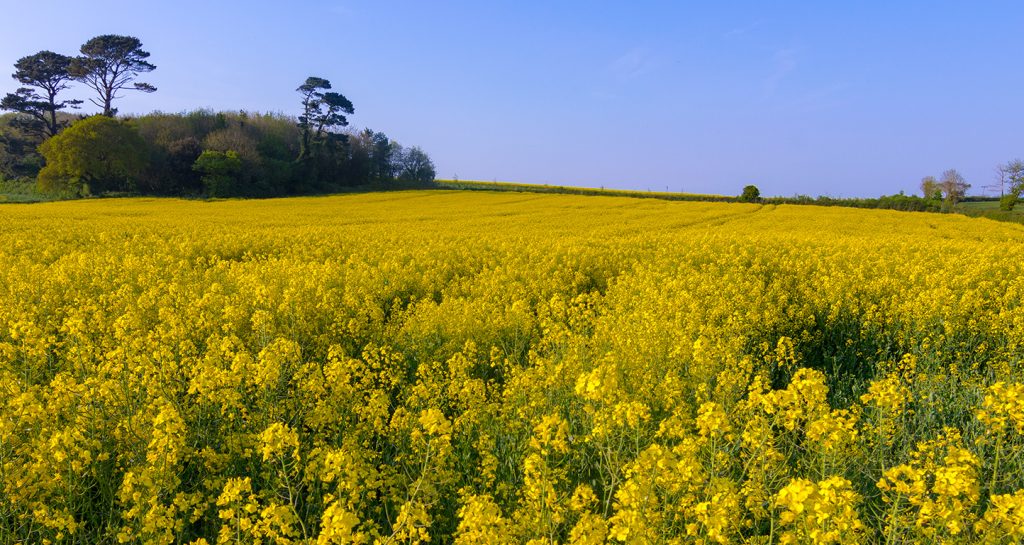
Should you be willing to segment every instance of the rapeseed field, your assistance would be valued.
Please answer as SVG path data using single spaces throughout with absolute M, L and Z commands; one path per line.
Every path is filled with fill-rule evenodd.
M 0 207 L 0 543 L 347 544 L 1019 543 L 1024 537 L 1024 226 L 956 216 L 831 208 L 676 202 L 611 197 L 431 191 L 258 201 L 94 200 Z

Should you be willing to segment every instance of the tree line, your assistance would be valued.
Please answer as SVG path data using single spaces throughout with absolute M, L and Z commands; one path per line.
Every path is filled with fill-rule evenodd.
M 352 187 L 399 182 L 416 185 L 431 182 L 436 174 L 429 156 L 419 147 L 405 148 L 380 131 L 347 129 L 355 105 L 323 77 L 310 77 L 297 87 L 299 116 L 202 110 L 173 114 L 159 112 L 137 116 L 119 116 L 115 103 L 126 91 L 155 92 L 157 87 L 137 80 L 139 76 L 157 69 L 136 37 L 105 34 L 91 39 L 80 47 L 80 55 L 72 57 L 46 50 L 17 60 L 13 76 L 22 86 L 0 99 L 0 109 L 11 112 L 0 117 L 0 179 L 35 179 L 41 191 L 76 196 L 117 192 L 166 195 L 245 196 L 272 196 L 333 192 Z M 90 102 L 102 111 L 92 116 L 75 114 L 84 101 L 65 98 L 65 91 L 77 82 L 92 90 Z
M 798 195 L 791 197 L 761 197 L 759 189 L 754 185 L 747 185 L 735 200 L 741 202 L 756 202 L 770 204 L 810 204 L 822 206 L 839 206 L 859 208 L 875 208 L 908 211 L 953 212 L 958 204 L 965 200 L 972 200 L 965 193 L 972 187 L 956 169 L 950 169 L 943 172 L 940 177 L 926 176 L 921 179 L 920 184 L 921 195 L 909 195 L 901 191 L 897 194 L 870 198 L 839 198 L 824 196 L 813 197 L 805 195 Z M 1016 159 L 996 167 L 997 183 L 986 188 L 996 187 L 1001 190 L 1000 208 L 1005 211 L 1011 211 L 1024 193 L 1024 161 Z
M 940 204 L 943 210 L 951 210 L 966 197 L 966 192 L 971 186 L 957 170 L 951 169 L 943 172 L 941 177 L 927 176 L 920 181 L 920 188 L 925 199 Z M 1024 161 L 1017 159 L 996 166 L 997 182 L 994 186 L 985 186 L 990 188 L 997 187 L 1000 191 L 1000 209 L 1007 211 L 1012 211 L 1024 190 Z

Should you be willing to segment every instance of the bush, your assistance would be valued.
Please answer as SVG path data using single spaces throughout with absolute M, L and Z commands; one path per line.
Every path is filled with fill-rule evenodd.
M 203 174 L 202 181 L 206 194 L 211 197 L 222 197 L 237 196 L 239 192 L 239 176 L 242 171 L 242 162 L 238 154 L 231 149 L 225 152 L 206 150 L 200 155 L 193 166 L 194 170 Z
M 1012 211 L 1016 204 L 1020 196 L 1016 193 L 1008 193 L 1010 194 L 1003 195 L 1000 199 L 1000 210 L 1007 211 Z
M 46 192 L 57 193 L 65 191 L 80 195 L 95 194 L 111 191 L 130 191 L 134 189 L 133 178 L 144 170 L 148 161 L 148 151 L 144 141 L 132 126 L 108 117 L 96 115 L 77 122 L 61 133 L 44 142 L 38 147 L 47 164 L 38 174 L 39 187 Z

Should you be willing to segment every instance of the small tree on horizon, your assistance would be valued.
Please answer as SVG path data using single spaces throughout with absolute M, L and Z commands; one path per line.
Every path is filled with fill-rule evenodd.
M 752 184 L 744 187 L 739 199 L 742 202 L 756 202 L 760 200 L 760 192 L 758 187 Z
M 943 172 L 942 177 L 938 183 L 944 197 L 947 210 L 952 211 L 955 206 L 966 196 L 966 192 L 971 186 L 956 169 L 950 169 Z
M 1016 159 L 1006 163 L 1005 165 L 1000 165 L 997 169 L 1004 182 L 1009 186 L 1008 192 L 1001 196 L 1001 209 L 1008 211 L 1012 211 L 1020 198 L 1022 193 L 1024 193 L 1024 162 L 1020 159 Z
M 925 176 L 920 183 L 920 188 L 922 192 L 923 198 L 927 199 L 942 200 L 942 189 L 934 176 Z
M 414 146 L 400 152 L 399 167 L 397 176 L 399 180 L 406 181 L 428 183 L 434 181 L 436 174 L 435 166 L 427 154 L 420 147 Z

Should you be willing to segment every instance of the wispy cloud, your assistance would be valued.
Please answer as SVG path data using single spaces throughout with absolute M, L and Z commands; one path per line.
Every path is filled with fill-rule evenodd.
M 726 39 L 738 38 L 752 32 L 765 24 L 766 20 L 758 20 L 746 25 L 733 28 L 723 33 L 722 37 Z
M 770 73 L 763 81 L 763 87 L 766 95 L 773 95 L 785 78 L 795 71 L 798 67 L 797 50 L 790 48 L 782 48 L 775 51 L 772 57 L 772 69 Z
M 607 71 L 612 78 L 620 82 L 624 82 L 636 79 L 649 73 L 656 69 L 658 65 L 658 61 L 648 49 L 641 47 L 635 47 L 612 60 L 607 66 Z
M 335 15 L 343 17 L 349 17 L 355 14 L 355 10 L 351 6 L 346 3 L 340 2 L 335 2 L 329 6 L 328 10 Z
M 638 46 L 630 49 L 608 61 L 599 73 L 596 83 L 596 88 L 592 89 L 590 94 L 594 98 L 602 101 L 615 100 L 619 99 L 622 93 L 628 92 L 632 85 L 658 69 L 661 63 L 658 57 L 647 48 Z
M 843 107 L 846 103 L 845 91 L 850 87 L 842 82 L 828 85 L 808 90 L 792 98 L 777 105 L 775 110 L 796 113 L 809 113 Z

